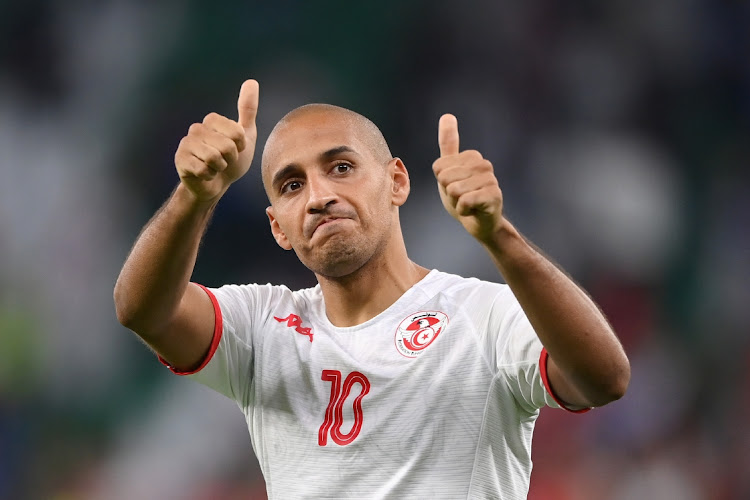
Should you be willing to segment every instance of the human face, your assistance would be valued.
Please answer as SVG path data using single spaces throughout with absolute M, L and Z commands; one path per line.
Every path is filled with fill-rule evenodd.
M 371 148 L 361 139 L 361 129 L 353 120 L 334 112 L 315 112 L 298 117 L 274 132 L 266 145 L 264 172 L 264 181 L 271 205 L 267 211 L 273 235 L 282 248 L 294 250 L 303 264 L 317 274 L 334 278 L 346 276 L 358 270 L 386 248 L 395 230 L 400 231 L 397 222 L 397 207 L 403 204 L 408 194 L 408 177 L 402 162 L 396 158 L 384 164 L 376 160 Z

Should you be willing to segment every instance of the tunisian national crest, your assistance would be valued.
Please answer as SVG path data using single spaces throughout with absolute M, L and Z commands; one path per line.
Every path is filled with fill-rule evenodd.
M 433 343 L 448 324 L 448 317 L 444 313 L 437 311 L 422 311 L 409 316 L 400 323 L 396 330 L 395 337 L 395 344 L 399 352 L 404 356 L 408 358 L 417 358 L 427 347 Z

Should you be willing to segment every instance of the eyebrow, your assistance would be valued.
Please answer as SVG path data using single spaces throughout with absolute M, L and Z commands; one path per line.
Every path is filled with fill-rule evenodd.
M 298 163 L 291 163 L 282 168 L 273 176 L 271 184 L 272 186 L 277 187 L 285 178 L 289 176 L 295 171 L 301 169 Z M 324 161 L 328 161 L 343 153 L 350 153 L 358 155 L 356 151 L 350 147 L 345 145 L 341 145 L 330 149 L 320 154 L 319 158 Z
M 351 153 L 358 154 L 355 150 L 345 145 L 343 145 L 328 150 L 320 154 L 320 158 L 327 160 L 337 156 L 342 153 Z

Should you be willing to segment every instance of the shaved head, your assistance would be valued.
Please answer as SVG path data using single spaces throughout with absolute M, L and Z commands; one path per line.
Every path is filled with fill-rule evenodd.
M 304 119 L 316 116 L 323 118 L 341 121 L 348 128 L 354 132 L 358 139 L 368 149 L 362 153 L 368 153 L 377 162 L 384 165 L 392 159 L 391 152 L 381 131 L 372 121 L 360 114 L 345 108 L 328 104 L 314 103 L 298 107 L 286 114 L 275 126 L 266 141 L 261 160 L 262 176 L 264 184 L 268 189 L 268 171 L 274 156 L 284 149 L 283 132 Z

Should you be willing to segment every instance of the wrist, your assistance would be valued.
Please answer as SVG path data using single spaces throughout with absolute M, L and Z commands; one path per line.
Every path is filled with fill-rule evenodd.
M 181 181 L 172 194 L 172 198 L 177 205 L 185 212 L 198 214 L 203 213 L 211 213 L 218 203 L 224 192 L 210 199 L 201 199 L 185 185 Z
M 511 223 L 504 216 L 497 228 L 491 234 L 479 241 L 492 255 L 508 253 L 515 246 L 526 243 L 523 237 Z
M 528 264 L 534 259 L 537 254 L 533 247 L 509 221 L 504 218 L 499 227 L 490 237 L 481 243 L 488 252 L 503 275 L 518 266 L 522 267 Z

